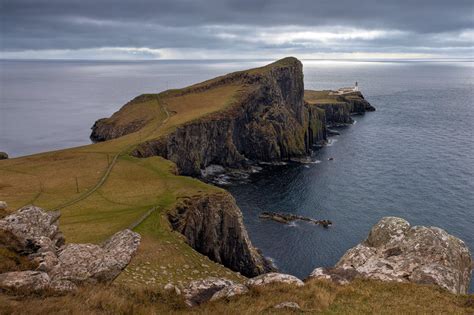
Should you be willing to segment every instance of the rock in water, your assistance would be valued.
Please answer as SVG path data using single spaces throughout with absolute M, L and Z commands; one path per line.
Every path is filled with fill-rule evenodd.
M 362 243 L 347 251 L 334 268 L 316 268 L 309 278 L 322 278 L 342 282 L 349 281 L 356 276 L 386 281 L 409 282 L 424 284 L 434 284 L 446 289 L 453 293 L 466 294 L 468 289 L 471 276 L 472 262 L 469 250 L 463 241 L 449 234 L 440 228 L 419 226 L 411 227 L 406 220 L 394 217 L 385 217 L 372 228 L 367 239 Z

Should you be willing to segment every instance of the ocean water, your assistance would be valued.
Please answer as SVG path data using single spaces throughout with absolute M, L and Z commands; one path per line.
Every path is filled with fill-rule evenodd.
M 401 216 L 414 225 L 438 226 L 459 237 L 474 251 L 474 62 L 358 62 L 304 61 L 305 87 L 311 89 L 332 89 L 353 84 L 357 80 L 365 98 L 377 108 L 376 112 L 354 117 L 357 123 L 341 130 L 340 135 L 331 138 L 331 144 L 316 152 L 312 158 L 320 163 L 306 165 L 290 164 L 255 175 L 250 183 L 228 187 L 244 213 L 244 220 L 253 243 L 267 256 L 272 258 L 280 270 L 304 278 L 317 266 L 333 266 L 344 252 L 364 239 L 373 224 L 385 216 Z M 158 61 L 125 62 L 86 61 L 0 61 L 0 151 L 5 151 L 14 157 L 89 143 L 90 128 L 96 119 L 109 116 L 136 95 L 181 87 L 233 71 L 264 65 L 266 61 Z M 333 221 L 334 225 L 328 229 L 299 222 L 288 226 L 258 219 L 260 211 L 280 211 Z

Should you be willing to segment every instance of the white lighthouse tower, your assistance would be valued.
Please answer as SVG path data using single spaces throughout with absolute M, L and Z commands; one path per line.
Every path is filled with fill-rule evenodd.
M 355 84 L 354 89 L 355 92 L 359 91 L 358 83 L 356 80 Z

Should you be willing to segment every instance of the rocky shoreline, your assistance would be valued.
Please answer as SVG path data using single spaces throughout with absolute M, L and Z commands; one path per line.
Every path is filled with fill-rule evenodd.
M 351 115 L 375 110 L 359 91 L 333 96 L 330 90 L 323 92 L 304 90 L 302 63 L 295 58 L 289 57 L 260 68 L 232 73 L 173 93 L 180 96 L 203 92 L 231 84 L 240 85 L 245 92 L 240 93 L 227 108 L 180 125 L 161 137 L 140 143 L 131 151 L 133 156 L 141 158 L 160 156 L 175 163 L 179 174 L 192 176 L 213 184 L 224 186 L 234 181 L 247 182 L 251 174 L 258 172 L 262 167 L 293 162 L 307 163 L 312 151 L 327 143 L 329 134 L 334 133 L 327 127 L 345 125 L 353 122 Z M 233 238 L 218 228 L 230 212 L 233 222 L 241 222 L 242 215 L 233 198 L 222 195 L 210 198 L 211 202 L 202 202 L 191 198 L 183 202 L 168 217 L 174 229 L 184 235 L 191 246 L 208 257 L 248 276 L 252 276 L 271 270 L 271 264 L 252 246 L 243 223 L 238 223 Z M 97 141 L 109 140 L 139 130 L 144 123 L 119 119 L 139 105 L 141 100 L 157 96 L 143 95 L 130 102 L 109 118 L 100 119 L 93 125 L 91 137 Z M 203 236 L 209 233 L 218 242 L 214 249 L 202 243 Z M 244 249 L 243 264 L 230 249 L 234 246 Z M 331 99 L 329 103 L 322 102 L 318 93 L 323 93 L 323 99 Z M 197 220 L 187 220 L 188 216 L 195 216 Z M 213 216 L 219 220 L 202 220 Z

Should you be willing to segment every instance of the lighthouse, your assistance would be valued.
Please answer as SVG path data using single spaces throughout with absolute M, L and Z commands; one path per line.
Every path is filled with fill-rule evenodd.
M 359 91 L 358 82 L 357 81 L 355 82 L 354 91 L 358 92 L 356 91 Z

